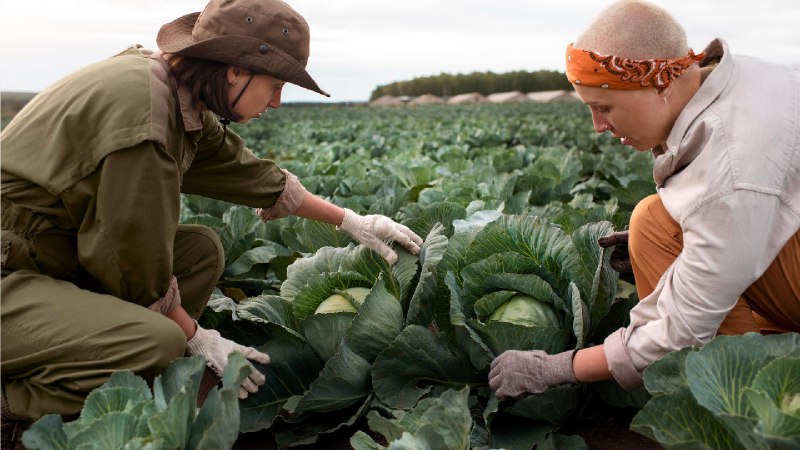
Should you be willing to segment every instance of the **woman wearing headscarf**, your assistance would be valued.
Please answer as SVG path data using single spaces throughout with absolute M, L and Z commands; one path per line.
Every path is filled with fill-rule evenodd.
M 616 234 L 610 241 L 627 246 L 640 301 L 630 312 L 630 324 L 607 337 L 603 345 L 551 355 L 538 351 L 507 351 L 494 360 L 488 379 L 498 397 L 515 397 L 527 392 L 537 393 L 557 384 L 615 379 L 624 389 L 642 386 L 642 370 L 667 353 L 689 346 L 702 346 L 718 334 L 768 333 L 800 330 L 800 100 L 800 70 L 732 54 L 724 41 L 716 39 L 697 55 L 688 48 L 684 29 L 665 10 L 644 1 L 626 0 L 616 2 L 603 11 L 566 52 L 566 72 L 578 95 L 591 111 L 596 132 L 610 132 L 628 147 L 653 153 L 657 193 L 639 202 L 631 217 L 628 242 Z
M 128 370 L 151 379 L 184 353 L 204 356 L 211 370 L 221 375 L 231 351 L 241 352 L 254 362 L 267 365 L 270 356 L 221 337 L 218 332 L 201 328 L 194 319 L 200 315 L 223 270 L 222 246 L 212 229 L 179 223 L 180 194 L 195 194 L 253 207 L 264 221 L 294 215 L 333 224 L 393 263 L 398 257 L 386 242 L 396 241 L 415 254 L 423 241 L 407 228 L 382 215 L 362 216 L 306 192 L 298 178 L 271 161 L 257 158 L 226 125 L 230 121 L 244 123 L 280 106 L 282 86 L 287 82 L 327 95 L 304 69 L 309 56 L 309 28 L 303 17 L 281 0 L 212 0 L 202 13 L 189 14 L 163 26 L 156 39 L 161 52 L 149 52 L 137 46 L 74 73 L 37 95 L 2 132 L 2 385 L 4 417 L 36 418 L 48 413 L 71 415 L 80 411 L 86 394 L 106 381 L 114 371 Z M 264 375 L 254 368 L 239 390 L 242 399 L 265 382 Z

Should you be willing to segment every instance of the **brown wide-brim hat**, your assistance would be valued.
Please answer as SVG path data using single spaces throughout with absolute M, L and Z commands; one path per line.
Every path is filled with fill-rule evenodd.
M 329 97 L 328 93 L 322 90 L 305 69 L 309 55 L 310 34 L 308 25 L 301 15 L 281 0 L 211 0 L 202 13 L 188 14 L 162 26 L 156 38 L 158 47 L 164 52 L 190 57 L 215 61 L 246 69 L 256 73 L 267 74 L 280 80 L 294 84 Z

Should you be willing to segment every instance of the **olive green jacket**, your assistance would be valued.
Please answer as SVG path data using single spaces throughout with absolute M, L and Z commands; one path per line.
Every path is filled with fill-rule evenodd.
M 147 307 L 166 294 L 172 275 L 172 249 L 180 212 L 180 193 L 196 194 L 265 210 L 262 218 L 284 217 L 298 208 L 303 196 L 284 195 L 284 187 L 297 180 L 273 162 L 257 158 L 231 129 L 226 132 L 212 113 L 193 108 L 188 91 L 168 75 L 166 63 L 159 55 L 135 47 L 76 72 L 40 93 L 8 124 L 0 139 L 3 206 L 10 204 L 47 218 L 52 227 L 73 240 L 48 261 L 41 260 L 39 270 L 58 277 L 73 270 L 76 263 L 91 274 L 109 294 Z M 21 225 L 3 222 L 4 249 L 9 231 Z M 39 248 L 37 254 L 47 253 L 47 249 Z

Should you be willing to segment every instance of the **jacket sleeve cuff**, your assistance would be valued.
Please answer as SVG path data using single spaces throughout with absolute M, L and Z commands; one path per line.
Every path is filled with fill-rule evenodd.
M 173 276 L 167 291 L 165 295 L 149 306 L 147 308 L 163 315 L 167 315 L 181 305 L 181 300 L 176 277 Z
M 643 380 L 642 375 L 636 368 L 631 360 L 626 348 L 624 336 L 626 329 L 622 328 L 608 336 L 604 342 L 604 352 L 608 363 L 608 367 L 614 378 L 620 386 L 627 390 L 637 389 L 643 385 Z
M 256 213 L 263 222 L 286 217 L 294 213 L 301 205 L 305 197 L 308 192 L 295 175 L 285 169 L 281 169 L 285 176 L 285 184 L 284 189 L 273 206 L 266 208 L 257 208 Z

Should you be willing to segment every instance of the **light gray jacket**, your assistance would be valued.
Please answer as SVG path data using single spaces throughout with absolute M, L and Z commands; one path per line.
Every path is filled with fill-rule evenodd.
M 641 386 L 643 369 L 666 353 L 688 346 L 702 346 L 714 337 L 721 323 L 745 290 L 762 275 L 786 243 L 800 228 L 800 68 L 781 67 L 752 58 L 731 55 L 724 41 L 714 40 L 704 51 L 722 53 L 722 59 L 678 117 L 667 140 L 664 152 L 656 157 L 654 171 L 658 192 L 666 209 L 682 228 L 684 247 L 651 294 L 632 309 L 630 325 L 615 332 L 605 340 L 604 349 L 612 375 L 624 388 Z

